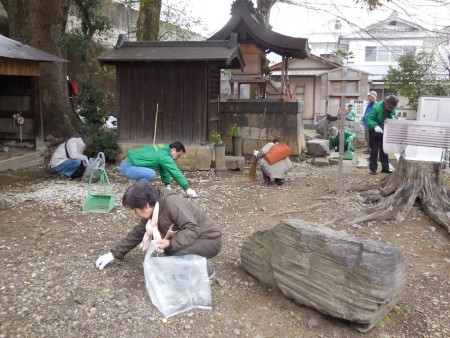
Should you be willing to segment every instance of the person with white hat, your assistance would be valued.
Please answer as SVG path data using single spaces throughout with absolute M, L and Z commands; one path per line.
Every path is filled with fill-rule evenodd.
M 368 145 L 368 149 L 363 152 L 366 154 L 370 154 L 369 137 L 369 133 L 367 125 L 365 119 L 367 115 L 371 110 L 373 106 L 375 103 L 377 96 L 377 92 L 375 91 L 371 91 L 367 93 L 367 99 L 368 103 L 365 112 L 361 121 L 361 122 L 364 126 L 365 130 L 365 139 Z

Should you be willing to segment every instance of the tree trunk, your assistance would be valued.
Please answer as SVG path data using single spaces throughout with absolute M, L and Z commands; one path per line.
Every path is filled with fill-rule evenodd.
M 64 33 L 68 15 L 68 8 L 65 1 L 55 0 L 2 0 L 9 17 L 9 29 L 11 38 L 51 54 L 63 57 L 61 49 L 56 45 Z M 70 136 L 74 134 L 75 130 L 72 123 L 76 121 L 76 117 L 71 109 L 65 72 L 65 64 L 58 62 L 52 63 L 42 62 L 40 66 L 41 71 L 40 82 L 40 95 L 45 135 L 51 134 L 57 137 Z
M 137 25 L 137 41 L 158 41 L 161 6 L 162 0 L 140 0 L 140 7 L 138 20 Z
M 400 158 L 398 169 L 385 180 L 380 182 L 380 191 L 382 196 L 386 197 L 374 206 L 355 214 L 338 218 L 334 222 L 346 223 L 351 224 L 373 220 L 383 220 L 390 219 L 399 221 L 403 221 L 416 201 L 421 203 L 422 208 L 425 214 L 450 232 L 450 194 L 443 184 L 443 168 L 441 163 L 432 162 L 414 161 L 407 160 Z
M 270 15 L 271 9 L 276 2 L 279 2 L 276 0 L 257 0 L 257 8 L 264 19 L 267 26 L 269 27 L 270 23 L 269 24 L 270 19 Z

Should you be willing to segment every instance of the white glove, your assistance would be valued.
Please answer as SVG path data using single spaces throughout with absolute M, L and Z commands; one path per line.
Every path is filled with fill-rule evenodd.
M 379 133 L 383 133 L 383 129 L 377 125 L 374 129 L 375 132 Z
M 95 264 L 98 269 L 102 270 L 103 268 L 114 260 L 114 258 L 111 252 L 107 253 L 109 254 L 105 254 L 101 256 L 97 259 Z
M 185 194 L 186 193 L 188 197 L 195 198 L 199 197 L 198 196 L 196 192 L 194 192 L 196 191 L 190 188 L 189 188 L 185 190 Z
M 168 184 L 164 187 L 168 190 L 172 190 L 171 186 L 169 185 L 171 184 Z
M 259 152 L 258 150 L 254 150 L 253 154 L 256 158 Z

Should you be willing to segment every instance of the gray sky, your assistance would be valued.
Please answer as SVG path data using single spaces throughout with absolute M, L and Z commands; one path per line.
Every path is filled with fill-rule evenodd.
M 357 26 L 363 27 L 387 18 L 394 9 L 402 18 L 407 19 L 427 28 L 450 26 L 450 2 L 445 0 L 394 0 L 386 5 L 381 9 L 373 11 L 369 14 L 367 9 L 355 4 L 354 0 L 290 0 L 303 5 L 298 6 L 283 4 L 276 4 L 272 9 L 270 22 L 274 30 L 282 34 L 297 37 L 305 37 L 315 29 L 317 30 L 321 24 L 333 19 L 333 14 L 346 19 Z M 223 27 L 230 17 L 230 11 L 233 0 L 188 0 L 193 16 L 202 18 L 212 33 Z

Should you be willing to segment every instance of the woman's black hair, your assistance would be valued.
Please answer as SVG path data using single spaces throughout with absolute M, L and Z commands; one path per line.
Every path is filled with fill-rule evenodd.
M 136 208 L 141 209 L 145 208 L 149 203 L 149 206 L 154 207 L 159 198 L 160 193 L 157 189 L 153 187 L 151 183 L 145 179 L 140 180 L 135 182 L 130 186 L 128 187 L 123 196 L 122 201 L 122 206 L 132 209 Z

